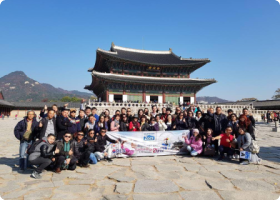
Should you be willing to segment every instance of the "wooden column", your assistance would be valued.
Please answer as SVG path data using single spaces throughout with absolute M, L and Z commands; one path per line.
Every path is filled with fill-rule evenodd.
M 106 90 L 106 102 L 109 102 L 109 92 L 110 91 Z
M 146 89 L 146 85 L 143 86 L 142 97 L 142 102 L 145 102 L 146 100 L 146 94 L 145 93 Z
M 194 104 L 196 104 L 196 93 L 194 93 Z

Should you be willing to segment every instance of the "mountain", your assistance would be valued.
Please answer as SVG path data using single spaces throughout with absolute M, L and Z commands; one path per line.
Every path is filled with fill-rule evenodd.
M 16 71 L 11 73 L 0 78 L 0 90 L 2 90 L 5 100 L 13 102 L 24 101 L 30 101 L 37 102 L 48 99 L 49 100 L 59 100 L 65 96 L 83 98 L 87 99 L 94 95 L 90 93 L 75 91 L 77 90 L 70 91 L 59 88 L 55 88 L 55 87 L 49 84 L 45 83 L 41 83 L 28 77 L 24 72 L 20 71 Z
M 209 104 L 214 103 L 221 103 L 230 102 L 227 100 L 216 97 L 202 96 L 203 97 L 198 97 L 197 96 L 196 101 L 200 102 L 201 101 L 208 102 Z

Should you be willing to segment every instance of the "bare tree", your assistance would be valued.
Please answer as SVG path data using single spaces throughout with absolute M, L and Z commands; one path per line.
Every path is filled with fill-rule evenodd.
M 280 99 L 280 88 L 278 88 L 275 92 L 274 97 L 273 95 L 272 99 Z

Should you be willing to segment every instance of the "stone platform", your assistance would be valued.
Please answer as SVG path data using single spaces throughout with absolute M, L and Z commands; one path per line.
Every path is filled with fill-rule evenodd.
M 10 119 L 8 120 L 0 120 L 0 144 L 1 148 L 0 155 L 0 196 L 4 199 L 22 199 L 26 200 L 43 199 L 88 199 L 92 200 L 99 199 L 160 200 L 173 200 L 180 199 L 201 200 L 205 199 L 218 200 L 232 200 L 236 199 L 257 200 L 275 200 L 279 198 L 280 194 L 280 133 L 271 132 L 273 125 L 260 124 L 256 125 L 259 131 L 257 138 L 261 148 L 260 156 L 263 160 L 263 165 L 254 165 L 240 166 L 237 161 L 225 162 L 217 162 L 215 158 L 171 156 L 116 159 L 111 163 L 101 162 L 87 169 L 83 168 L 78 168 L 74 171 L 64 171 L 60 174 L 56 174 L 51 172 L 43 172 L 43 177 L 40 181 L 30 178 L 31 169 L 22 174 L 17 171 L 19 142 L 15 138 L 13 134 L 13 129 L 18 121 Z

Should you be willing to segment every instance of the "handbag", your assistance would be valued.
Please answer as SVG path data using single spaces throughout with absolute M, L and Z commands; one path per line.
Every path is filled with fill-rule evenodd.
M 252 142 L 249 147 L 250 152 L 254 154 L 259 153 L 260 149 L 260 147 L 255 140 L 252 140 Z

